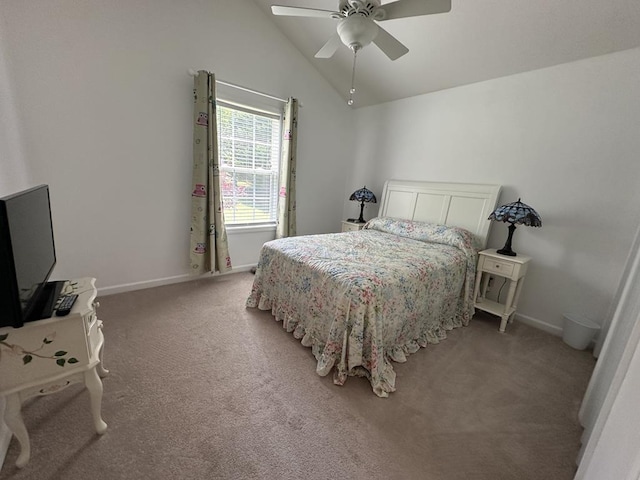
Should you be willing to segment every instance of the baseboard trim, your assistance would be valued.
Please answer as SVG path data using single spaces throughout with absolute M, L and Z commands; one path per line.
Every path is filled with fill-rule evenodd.
M 98 292 L 100 296 L 106 296 L 121 293 L 168 285 L 196 280 L 206 278 L 250 271 L 256 265 L 244 265 L 235 267 L 229 272 L 222 274 L 218 273 L 198 275 L 194 275 L 186 274 L 131 283 L 99 288 Z
M 533 327 L 544 331 L 557 336 L 562 336 L 563 331 L 561 327 L 557 326 L 529 316 L 518 313 L 516 313 L 515 318 L 523 323 Z

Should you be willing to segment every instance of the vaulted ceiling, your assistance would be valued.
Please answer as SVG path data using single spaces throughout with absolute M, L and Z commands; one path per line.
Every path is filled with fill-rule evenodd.
M 410 49 L 408 53 L 393 62 L 374 45 L 370 44 L 357 54 L 355 107 L 362 107 L 537 69 L 640 46 L 640 0 L 452 0 L 451 12 L 433 15 L 387 20 L 380 25 Z M 338 10 L 338 0 L 254 0 L 268 15 L 283 33 L 347 101 L 351 81 L 353 53 L 342 44 L 335 55 L 327 60 L 313 57 L 336 30 L 337 19 L 273 16 L 270 5 L 298 6 L 326 10 Z

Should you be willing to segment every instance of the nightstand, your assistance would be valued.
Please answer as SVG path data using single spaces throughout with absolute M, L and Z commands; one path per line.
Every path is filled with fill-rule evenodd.
M 365 224 L 365 223 L 354 222 L 350 221 L 342 221 L 342 232 L 357 231 L 362 229 Z
M 512 323 L 518 300 L 527 270 L 531 258 L 525 255 L 509 256 L 498 254 L 494 248 L 479 252 L 479 256 L 474 294 L 474 307 L 478 309 L 501 317 L 500 332 L 504 333 L 507 323 Z M 504 277 L 509 284 L 504 303 L 500 303 L 486 298 L 486 294 L 491 276 Z

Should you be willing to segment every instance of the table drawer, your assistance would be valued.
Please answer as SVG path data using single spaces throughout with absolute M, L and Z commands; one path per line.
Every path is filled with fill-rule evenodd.
M 485 258 L 483 269 L 486 271 L 498 274 L 499 275 L 510 278 L 513 274 L 514 269 L 514 265 L 511 263 L 503 262 L 489 258 Z
M 342 232 L 357 231 L 361 230 L 364 224 L 365 223 L 359 224 L 350 223 L 346 222 L 342 222 Z

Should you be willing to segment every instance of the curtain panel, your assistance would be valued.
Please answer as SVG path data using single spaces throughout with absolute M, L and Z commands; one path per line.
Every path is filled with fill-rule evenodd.
M 218 272 L 223 273 L 232 269 L 224 220 L 222 193 L 220 185 L 216 107 L 215 75 L 205 71 L 199 71 L 194 80 L 193 166 L 192 202 L 190 244 L 191 274 L 198 274 Z
M 277 217 L 276 238 L 282 238 L 296 235 L 296 158 L 297 136 L 298 112 L 298 100 L 290 97 L 287 102 L 284 113 L 283 122 L 282 155 L 280 168 L 279 193 L 277 211 Z

